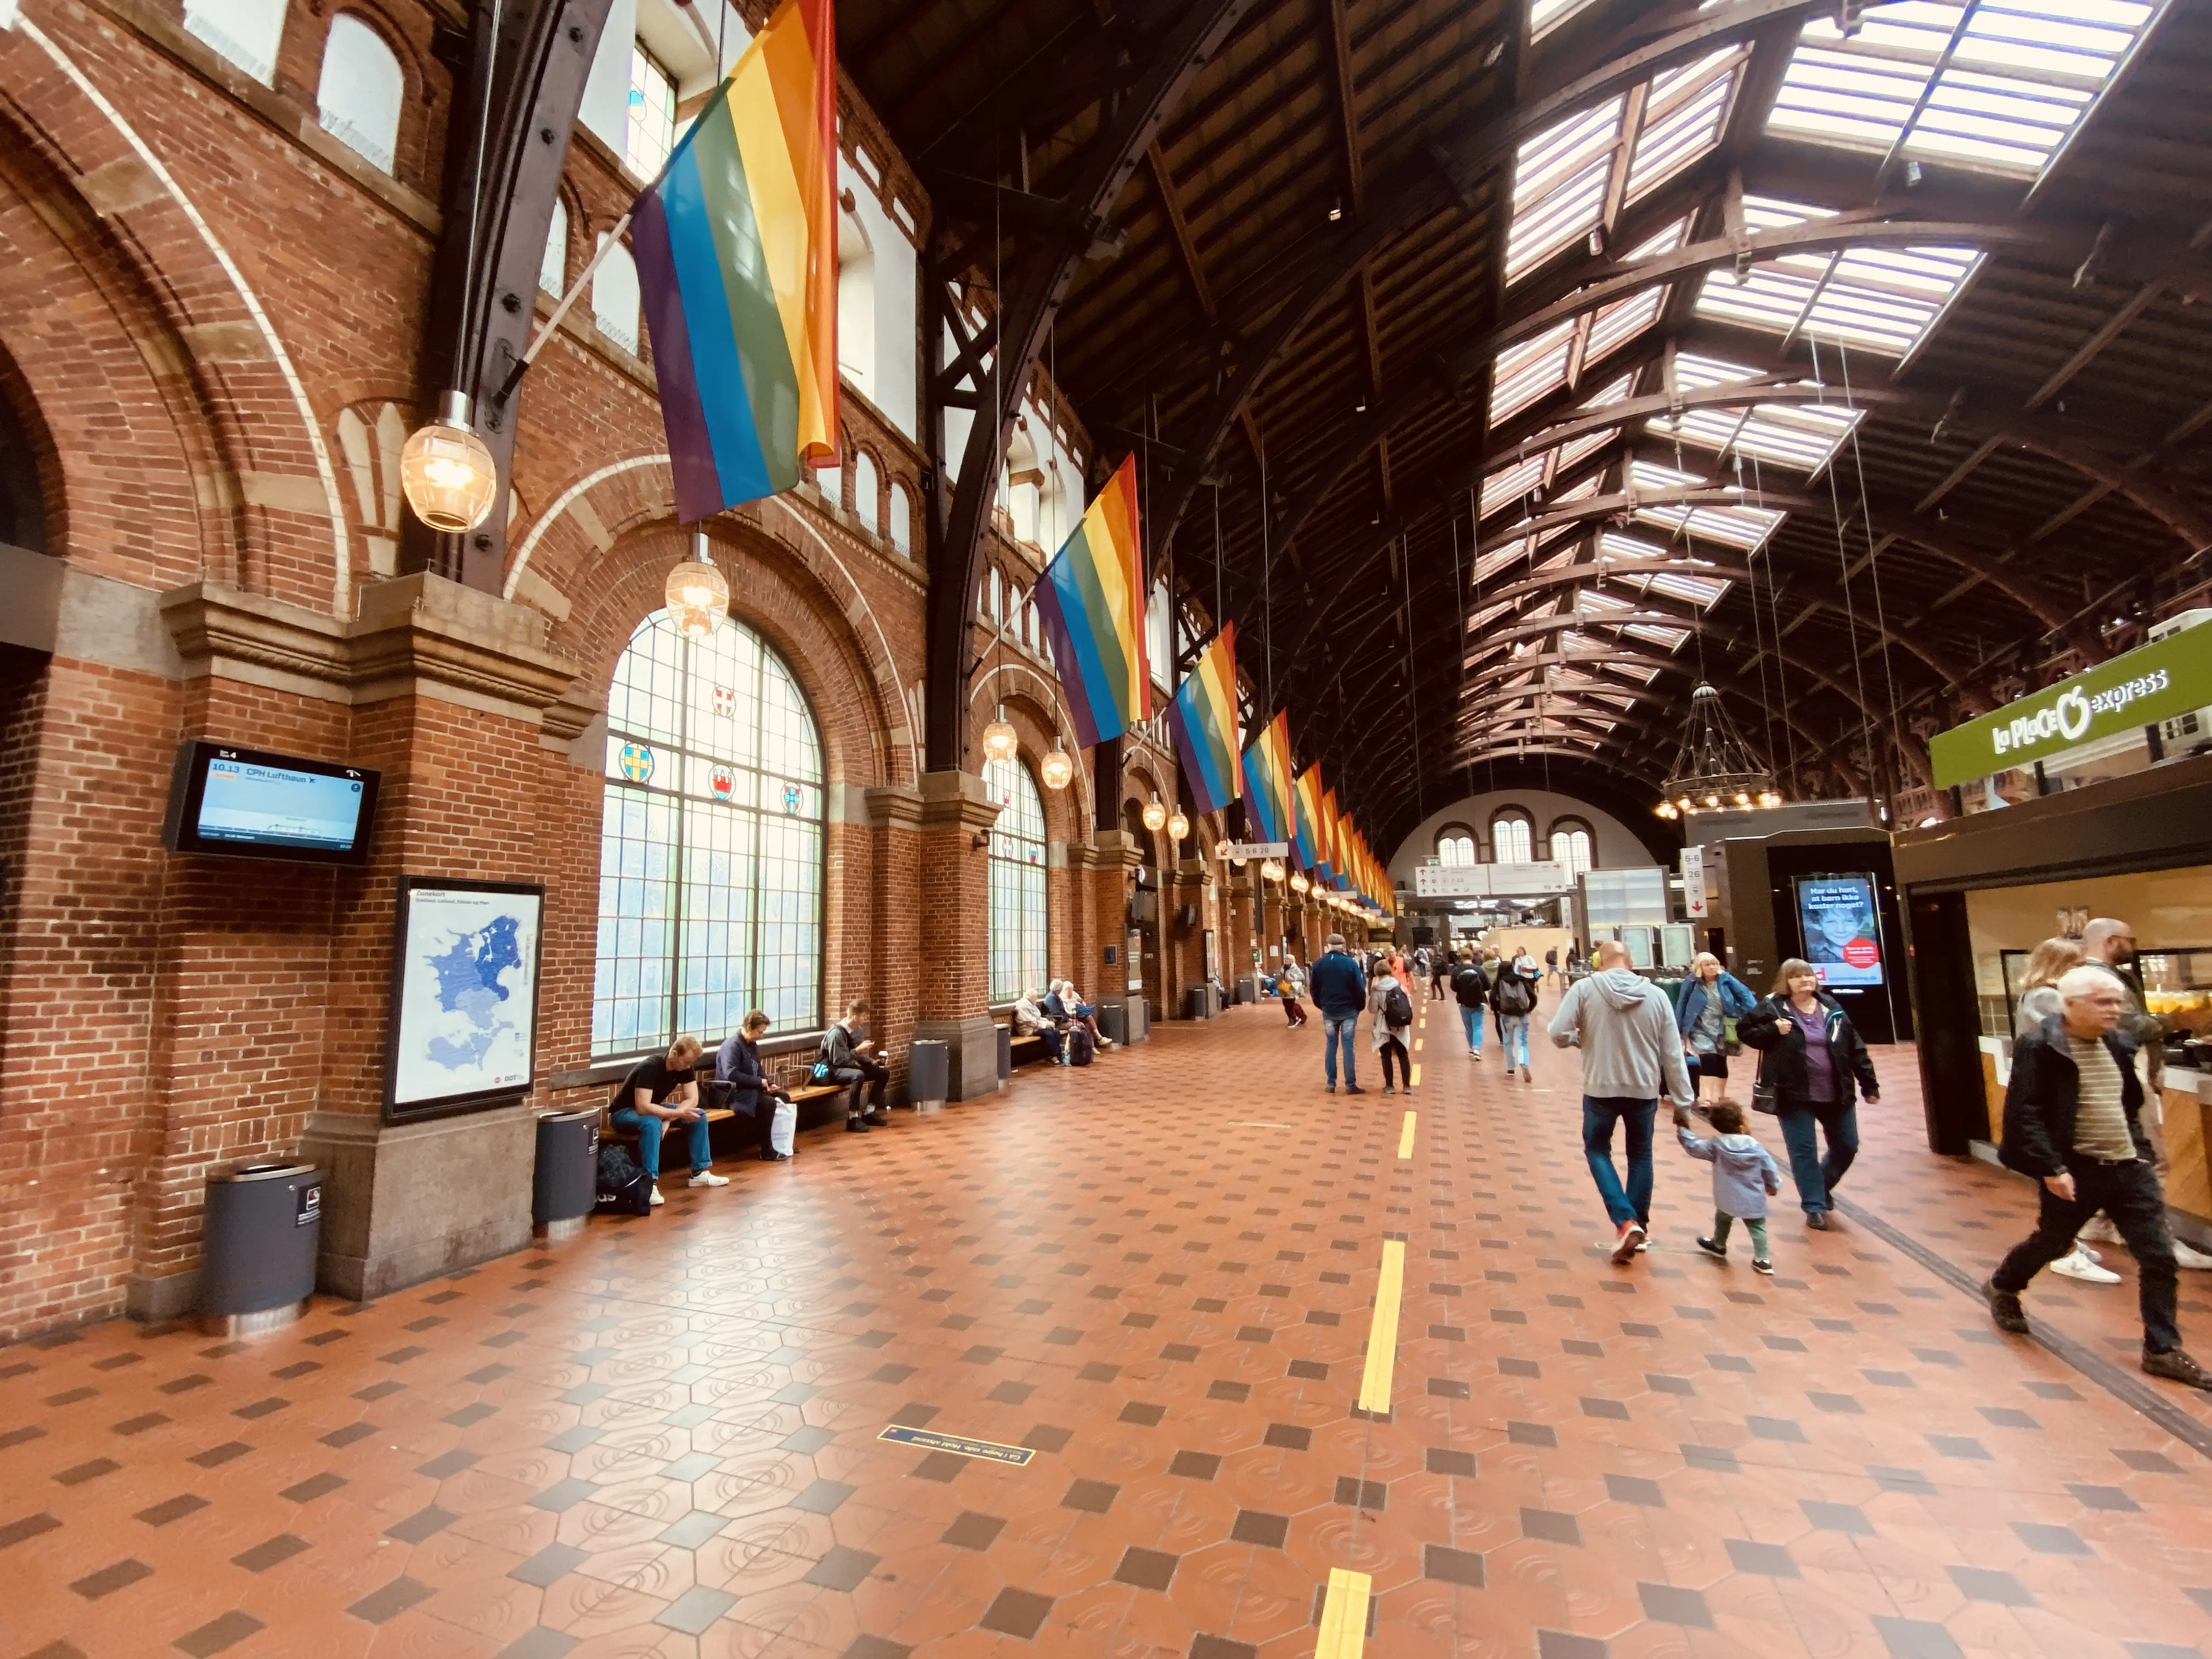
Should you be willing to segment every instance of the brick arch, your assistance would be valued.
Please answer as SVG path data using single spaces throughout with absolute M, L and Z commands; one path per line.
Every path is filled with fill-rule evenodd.
M 526 574 L 545 584 L 574 608 L 553 629 L 553 646 L 588 665 L 582 684 L 602 684 L 636 619 L 658 606 L 666 566 L 690 548 L 690 530 L 678 531 L 668 456 L 659 453 L 630 457 L 605 465 L 551 495 L 544 511 L 512 553 L 502 592 L 509 599 L 529 599 Z M 872 757 L 862 770 L 840 775 L 848 783 L 913 783 L 920 774 L 920 760 L 899 671 L 880 621 L 846 560 L 875 556 L 847 542 L 842 550 L 798 508 L 781 497 L 749 504 L 708 522 L 726 575 L 732 577 L 733 612 L 753 623 L 745 582 L 758 579 L 787 593 L 795 610 L 817 617 L 846 665 L 852 685 L 866 688 L 868 737 L 854 753 Z M 629 617 L 611 651 L 592 630 L 592 615 L 605 605 L 609 584 L 626 573 L 614 568 L 635 532 L 660 533 L 649 603 Z M 773 639 L 787 618 L 773 615 L 758 618 L 763 635 Z M 755 560 L 742 578 L 725 553 Z
M 63 441 L 64 482 L 74 534 L 65 556 L 136 585 L 165 587 L 205 577 L 328 613 L 351 614 L 352 558 L 338 481 L 319 416 L 277 327 L 218 229 L 192 198 L 224 204 L 197 179 L 189 191 L 76 55 L 78 40 L 58 17 L 52 35 L 26 17 L 14 32 L 0 31 L 0 72 L 21 106 L 50 112 L 35 131 L 0 112 L 0 228 L 10 252 L 27 246 L 48 257 L 1 260 L 0 337 Z M 72 423 L 100 432 L 98 443 L 73 441 Z

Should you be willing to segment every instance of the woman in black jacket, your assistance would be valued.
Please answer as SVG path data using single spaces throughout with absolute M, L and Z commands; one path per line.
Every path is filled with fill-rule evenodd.
M 1840 1003 L 1820 989 L 1819 975 L 1808 962 L 1794 957 L 1782 963 L 1772 994 L 1738 1021 L 1738 1036 L 1746 1045 L 1760 1051 L 1759 1084 L 1771 1087 L 1800 1199 L 1811 1228 L 1826 1230 L 1832 1189 L 1850 1167 L 1859 1146 L 1855 1097 L 1879 1104 L 1879 1084 L 1867 1048 Z M 1820 1158 L 1815 1139 L 1816 1124 L 1826 1139 L 1826 1156 Z

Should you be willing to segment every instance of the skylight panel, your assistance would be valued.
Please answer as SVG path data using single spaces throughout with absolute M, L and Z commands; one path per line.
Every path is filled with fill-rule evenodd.
M 1512 221 L 1508 235 L 1505 276 L 1510 283 L 1597 226 L 1602 215 L 1626 100 L 1619 95 L 1595 107 L 1568 117 L 1522 145 L 1516 153 Z
M 1728 580 L 1686 573 L 1665 572 L 1649 575 L 1642 579 L 1645 592 L 1654 592 L 1706 610 L 1724 594 L 1731 585 Z
M 1572 441 L 1557 451 L 1558 463 L 1554 476 L 1570 470 L 1580 461 L 1602 449 L 1614 440 L 1615 431 L 1601 430 L 1589 434 Z
M 2039 173 L 2089 110 L 2157 10 L 2136 0 L 1908 0 L 1868 11 L 1848 39 L 1828 15 L 1806 24 L 1770 119 L 1770 129 L 1823 143 L 1886 154 L 1901 140 L 1902 155 L 2032 178 Z
M 1699 314 L 1790 337 L 1801 332 L 1893 356 L 1904 356 L 1918 343 L 1970 276 L 1983 256 L 1972 248 L 1868 246 L 1793 253 L 1753 264 L 1741 273 L 1724 266 L 1708 272 L 1696 306 Z M 1747 197 L 1746 225 L 1755 232 L 1826 216 L 1826 211 Z
M 1662 526 L 1695 540 L 1714 541 L 1750 552 L 1761 545 L 1787 515 L 1779 511 L 1724 503 L 1676 503 L 1639 506 L 1632 515 L 1637 522 Z M 1698 476 L 1639 460 L 1632 464 L 1631 482 L 1636 490 L 1656 492 L 1674 489 L 1694 489 L 1709 482 Z
M 1529 10 L 1529 29 L 1531 40 L 1538 38 L 1559 24 L 1589 3 L 1589 0 L 1531 0 Z
M 1495 363 L 1489 421 L 1493 427 L 1567 382 L 1569 364 L 1580 319 L 1571 318 L 1500 353 Z
M 1575 607 L 1578 613 L 1601 617 L 1607 612 L 1634 611 L 1638 607 L 1632 600 L 1593 589 L 1584 588 L 1576 591 Z
M 1691 637 L 1689 631 L 1654 624 L 1638 623 L 1626 626 L 1620 631 L 1626 635 L 1660 646 L 1668 651 L 1675 650 Z
M 1547 461 L 1553 452 L 1546 451 L 1484 477 L 1479 497 L 1479 515 L 1485 520 L 1510 502 L 1528 495 L 1544 478 Z
M 1637 201 L 1717 145 L 1734 91 L 1741 49 L 1731 46 L 1654 78 L 1648 91 L 1644 119 L 1632 150 L 1626 186 L 1627 199 Z
M 1763 386 L 1746 386 L 1746 404 L 1738 407 L 1714 406 L 1684 410 L 1677 420 L 1657 415 L 1645 422 L 1650 433 L 1724 454 L 1745 453 L 1814 476 L 1824 466 L 1858 420 L 1858 413 L 1838 404 L 1762 404 L 1756 401 Z M 1758 371 L 1686 352 L 1675 359 L 1676 384 L 1684 390 L 1699 390 L 1759 380 Z
M 1584 355 L 1585 361 L 1600 361 L 1657 322 L 1669 289 L 1663 286 L 1644 290 L 1601 308 L 1595 315 Z

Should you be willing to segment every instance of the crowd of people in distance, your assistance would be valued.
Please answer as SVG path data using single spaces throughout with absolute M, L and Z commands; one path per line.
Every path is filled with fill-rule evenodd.
M 1012 1005 L 1013 1033 L 1018 1037 L 1036 1037 L 1042 1041 L 1050 1062 L 1063 1066 L 1086 1066 L 1097 1053 L 1115 1046 L 1100 1030 L 1096 1006 L 1083 1000 L 1073 980 L 1051 981 L 1044 988 L 1026 990 Z

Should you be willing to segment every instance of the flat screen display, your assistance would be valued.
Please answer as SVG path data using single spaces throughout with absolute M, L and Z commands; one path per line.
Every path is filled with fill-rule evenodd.
M 182 746 L 173 786 L 164 843 L 177 852 L 296 861 L 357 863 L 365 860 L 380 775 L 372 770 L 199 740 Z
M 1881 987 L 1885 981 L 1875 878 L 1869 872 L 1796 878 L 1796 890 L 1805 956 L 1826 986 L 1850 988 Z

